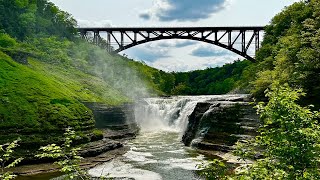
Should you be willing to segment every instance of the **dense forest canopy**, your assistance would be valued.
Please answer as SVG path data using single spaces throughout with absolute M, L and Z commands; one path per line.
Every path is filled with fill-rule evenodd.
M 320 96 L 319 92 L 320 88 L 320 30 L 319 32 L 320 22 L 319 1 L 301 1 L 290 6 L 273 18 L 270 25 L 267 26 L 264 39 L 260 50 L 257 55 L 258 64 L 251 65 L 257 68 L 251 68 L 250 75 L 246 77 L 246 82 L 252 82 L 250 85 L 253 93 L 257 96 L 262 97 L 265 90 L 273 84 L 278 83 L 282 84 L 287 83 L 292 87 L 297 88 L 301 88 L 308 94 L 304 100 L 312 100 L 312 103 L 319 104 Z
M 202 70 L 198 70 L 190 72 L 181 72 L 173 73 L 175 78 L 175 86 L 172 90 L 172 94 L 197 95 L 223 94 L 227 93 L 237 88 L 239 82 L 241 78 L 243 71 L 252 63 L 246 60 L 242 61 L 238 60 L 232 63 L 226 64 L 221 67 L 209 68 Z
M 13 37 L 19 40 L 25 40 L 26 38 L 47 36 L 56 35 L 57 37 L 70 39 L 73 38 L 76 31 L 75 26 L 76 28 L 77 23 L 73 17 L 69 13 L 62 11 L 56 6 L 52 3 L 45 0 L 0 0 L 0 28 L 3 33 L 8 33 Z

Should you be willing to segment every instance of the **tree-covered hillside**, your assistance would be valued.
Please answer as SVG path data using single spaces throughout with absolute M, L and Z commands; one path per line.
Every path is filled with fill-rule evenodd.
M 1 31 L 9 34 L 13 37 L 19 40 L 25 40 L 29 38 L 36 37 L 44 37 L 54 35 L 60 38 L 64 38 L 73 39 L 76 32 L 75 27 L 77 23 L 69 13 L 62 11 L 56 6 L 52 3 L 47 0 L 0 0 L 0 27 Z
M 221 67 L 212 68 L 208 68 L 204 70 L 198 70 L 190 72 L 186 72 L 174 73 L 175 81 L 175 86 L 172 90 L 172 94 L 195 95 L 201 95 L 220 94 L 224 94 L 236 89 L 239 86 L 240 80 L 244 70 L 252 63 L 246 60 L 242 61 L 239 60 L 232 63 L 226 64 Z
M 264 39 L 260 50 L 257 55 L 258 64 L 253 64 L 247 70 L 243 81 L 245 85 L 250 87 L 255 96 L 260 97 L 264 97 L 264 91 L 273 84 L 282 84 L 287 83 L 294 88 L 302 88 L 308 95 L 303 99 L 313 103 L 314 104 L 319 104 L 320 96 L 320 30 L 320 7 L 318 1 L 301 1 L 290 6 L 273 18 L 270 25 L 267 26 Z

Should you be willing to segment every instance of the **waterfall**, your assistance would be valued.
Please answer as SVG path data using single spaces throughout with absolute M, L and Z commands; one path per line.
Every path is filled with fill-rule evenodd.
M 193 111 L 198 102 L 213 101 L 225 100 L 234 97 L 234 95 L 221 95 L 223 96 L 215 95 L 209 96 L 178 96 L 163 98 L 164 97 L 154 98 L 148 98 L 144 99 L 137 103 L 135 110 L 135 119 L 140 128 L 142 132 L 167 131 L 172 131 L 182 133 L 186 130 L 188 123 L 188 117 Z
M 187 117 L 193 110 L 196 104 L 197 103 L 190 98 L 186 97 L 183 98 L 181 97 L 174 97 L 170 98 L 150 98 L 144 99 L 143 103 L 140 102 L 135 109 L 135 118 L 138 125 L 139 125 L 142 132 L 163 131 L 168 131 L 183 132 L 187 124 Z

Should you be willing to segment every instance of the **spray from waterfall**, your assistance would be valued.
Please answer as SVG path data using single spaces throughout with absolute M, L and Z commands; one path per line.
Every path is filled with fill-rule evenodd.
M 149 93 L 150 89 L 135 68 L 131 67 L 129 62 L 130 60 L 117 55 L 108 54 L 105 50 L 98 47 L 97 46 L 82 42 L 78 42 L 71 50 L 73 58 L 72 62 L 74 66 L 85 70 L 90 74 L 97 76 L 107 83 L 110 87 L 110 88 L 119 92 L 119 94 L 124 95 L 132 100 L 138 99 L 144 97 L 149 97 Z M 110 96 L 110 94 L 106 94 L 106 96 Z

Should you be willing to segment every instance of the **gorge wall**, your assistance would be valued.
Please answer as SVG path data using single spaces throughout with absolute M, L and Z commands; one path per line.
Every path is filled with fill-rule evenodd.
M 259 118 L 252 106 L 249 103 L 250 99 L 247 97 L 232 97 L 232 98 L 209 100 L 204 102 L 198 102 L 193 111 L 188 118 L 188 125 L 182 139 L 185 145 L 190 145 L 199 149 L 221 151 L 229 151 L 233 149 L 233 145 L 239 140 L 245 140 L 254 137 L 259 124 Z

